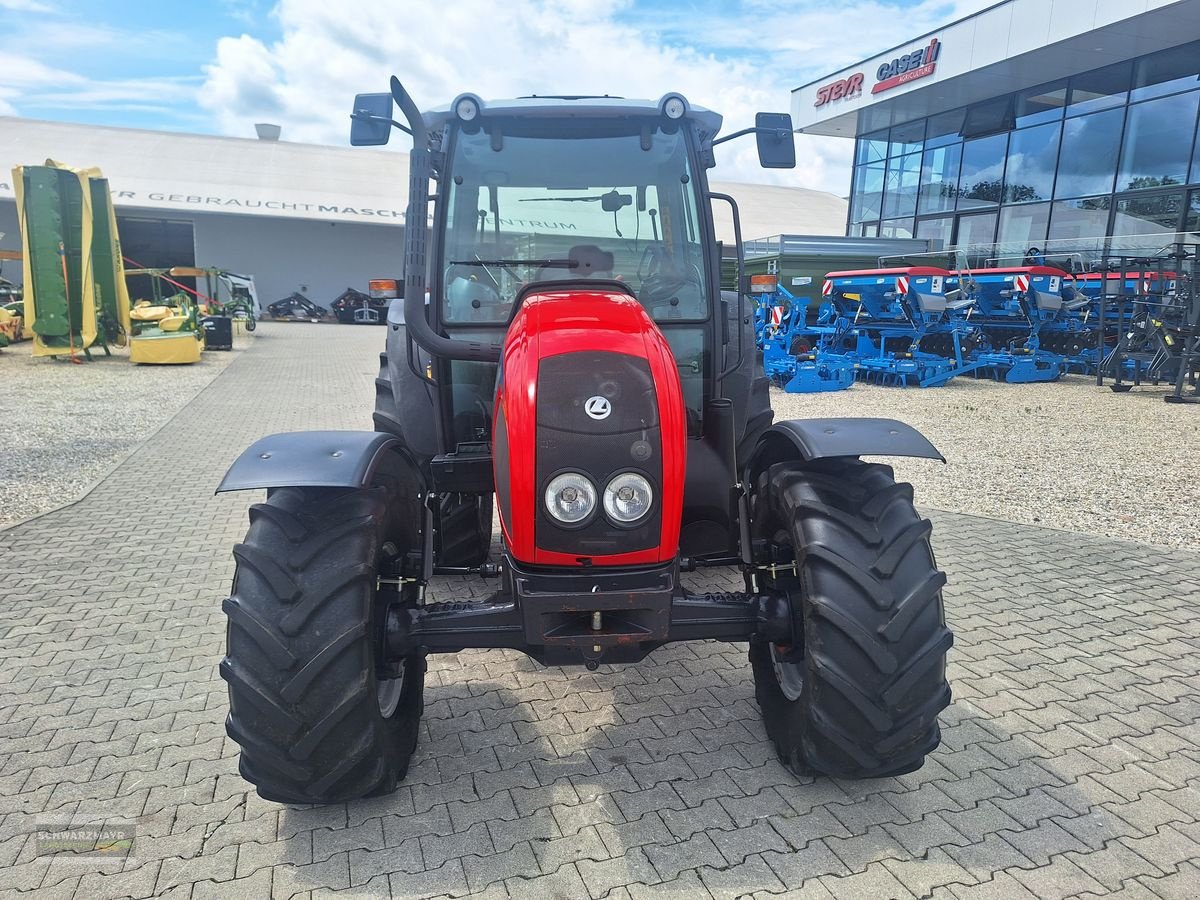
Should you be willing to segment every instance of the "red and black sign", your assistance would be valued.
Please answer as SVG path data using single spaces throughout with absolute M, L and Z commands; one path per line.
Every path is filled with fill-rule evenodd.
M 814 107 L 820 107 L 831 101 L 857 96 L 861 94 L 864 77 L 863 73 L 856 73 L 846 78 L 818 88 Z
M 934 73 L 941 46 L 937 38 L 932 38 L 928 46 L 911 52 L 881 65 L 877 71 L 877 82 L 870 92 L 876 94 L 930 75 Z

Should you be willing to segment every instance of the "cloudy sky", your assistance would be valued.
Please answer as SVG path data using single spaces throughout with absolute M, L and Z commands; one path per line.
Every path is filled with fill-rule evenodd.
M 350 103 L 355 92 L 385 90 L 389 75 L 398 74 L 422 106 L 440 105 L 464 90 L 495 97 L 540 93 L 599 93 L 655 98 L 672 89 L 723 113 L 730 130 L 750 124 L 755 110 L 787 111 L 791 89 L 987 6 L 995 0 L 865 0 L 849 5 L 835 0 L 400 0 L 190 0 L 185 4 L 148 0 L 0 0 L 0 115 L 252 137 L 254 121 L 280 122 L 285 140 L 346 145 Z M 725 180 L 770 181 L 847 193 L 851 141 L 797 136 L 798 168 L 791 172 L 759 170 L 754 162 L 753 141 L 733 142 L 720 150 L 718 176 Z

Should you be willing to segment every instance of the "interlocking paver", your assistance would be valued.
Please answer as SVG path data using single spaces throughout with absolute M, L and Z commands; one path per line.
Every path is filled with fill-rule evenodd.
M 705 897 L 927 896 L 938 899 L 1107 894 L 1192 898 L 1200 891 L 1200 669 L 1197 660 L 1200 555 L 930 510 L 939 562 L 950 572 L 945 613 L 957 636 L 948 671 L 957 702 L 943 715 L 943 745 L 919 772 L 867 784 L 795 778 L 779 765 L 759 719 L 744 647 L 716 642 L 663 648 L 638 666 L 587 671 L 546 669 L 515 652 L 478 650 L 430 661 L 421 740 L 406 782 L 394 795 L 323 808 L 286 807 L 260 800 L 237 773 L 236 745 L 224 735 L 225 690 L 214 669 L 223 649 L 222 599 L 233 570 L 228 548 L 244 534 L 247 496 L 210 496 L 225 467 L 249 443 L 265 433 L 310 428 L 368 428 L 379 331 L 328 326 L 315 330 L 265 324 L 252 347 L 82 501 L 0 533 L 6 608 L 0 644 L 0 895 L 193 897 L 432 896 Z M 40 858 L 32 833 L 48 814 L 135 819 L 139 834 L 129 861 Z M 145 472 L 186 457 L 190 479 L 172 487 L 169 505 Z M 444 578 L 431 589 L 440 598 L 483 597 L 486 584 Z M 737 589 L 725 573 L 688 577 L 697 590 Z

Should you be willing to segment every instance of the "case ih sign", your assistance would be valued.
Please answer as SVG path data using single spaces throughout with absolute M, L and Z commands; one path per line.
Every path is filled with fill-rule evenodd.
M 937 38 L 932 38 L 928 46 L 911 52 L 880 66 L 877 72 L 877 82 L 871 90 L 871 94 L 877 94 L 898 86 L 933 74 L 940 51 L 940 43 Z
M 831 101 L 857 96 L 861 94 L 864 77 L 863 73 L 856 73 L 846 78 L 818 88 L 814 107 L 820 107 Z

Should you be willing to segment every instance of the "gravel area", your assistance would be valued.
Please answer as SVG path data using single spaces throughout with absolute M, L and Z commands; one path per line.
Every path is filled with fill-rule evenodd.
M 849 415 L 895 417 L 920 429 L 947 455 L 949 465 L 906 459 L 893 460 L 898 476 L 913 483 L 919 505 L 1200 551 L 1200 407 L 1164 404 L 1165 388 L 1142 387 L 1120 396 L 1082 376 L 1070 376 L 1055 384 L 1011 385 L 960 377 L 941 389 L 897 389 L 858 384 L 844 392 L 804 395 L 772 390 L 777 419 Z M 30 357 L 27 343 L 0 350 L 0 449 L 0 528 L 74 500 L 186 404 L 238 356 L 273 327 L 268 323 L 253 335 L 238 336 L 233 353 L 206 352 L 198 365 L 178 367 L 133 366 L 121 355 L 82 365 Z M 162 472 L 184 463 L 164 460 Z
M 237 336 L 233 352 L 205 352 L 199 364 L 180 366 L 130 365 L 126 350 L 114 349 L 112 358 L 97 352 L 92 362 L 74 365 L 64 359 L 32 358 L 28 341 L 0 349 L 0 447 L 4 458 L 0 470 L 0 529 L 73 501 L 168 420 L 252 344 L 257 334 Z M 161 475 L 186 466 L 186 460 L 163 460 Z
M 1069 376 L 1057 383 L 1013 385 L 961 377 L 940 388 L 890 388 L 858 384 L 845 391 L 820 394 L 790 394 L 771 389 L 777 419 L 829 416 L 876 416 L 897 418 L 921 430 L 947 458 L 949 464 L 905 459 L 891 460 L 899 477 L 913 484 L 918 505 L 1200 551 L 1200 407 L 1163 403 L 1166 387 L 1141 387 L 1120 395 L 1084 376 Z

